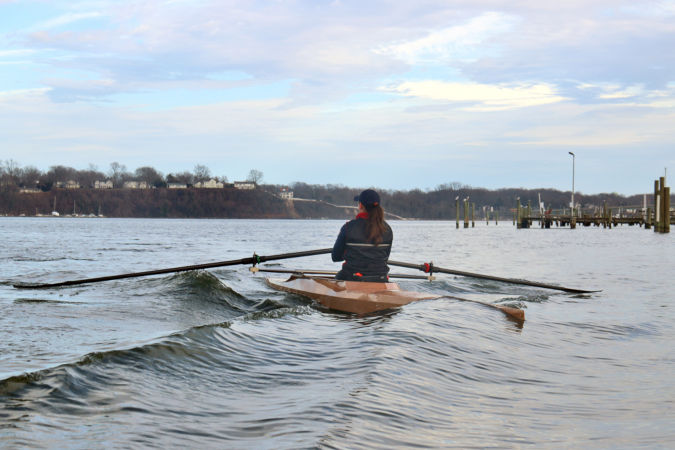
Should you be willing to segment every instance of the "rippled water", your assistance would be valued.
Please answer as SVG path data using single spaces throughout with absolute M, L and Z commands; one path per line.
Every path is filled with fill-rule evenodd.
M 435 292 L 524 308 L 527 316 L 522 328 L 495 309 L 445 298 L 416 303 L 365 318 L 323 310 L 300 296 L 276 292 L 242 266 L 36 291 L 13 289 L 12 282 L 49 282 L 247 257 L 330 247 L 342 223 L 336 221 L 163 220 L 36 218 L 1 218 L 0 223 L 0 446 L 68 448 L 135 447 L 297 448 L 488 447 L 675 447 L 675 362 L 673 292 L 674 237 L 632 227 L 537 230 L 516 230 L 509 222 L 456 230 L 454 222 L 391 222 L 395 237 L 392 259 L 419 263 L 433 260 L 438 266 L 603 291 L 597 294 L 580 295 L 442 275 L 436 282 L 400 281 L 409 290 Z M 327 254 L 268 265 L 289 268 L 338 269 Z

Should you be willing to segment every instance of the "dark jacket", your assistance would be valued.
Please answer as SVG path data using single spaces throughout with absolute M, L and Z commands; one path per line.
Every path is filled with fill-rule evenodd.
M 347 280 L 378 281 L 385 281 L 389 269 L 386 263 L 390 254 L 393 234 L 389 225 L 385 222 L 386 229 L 380 244 L 374 244 L 367 240 L 366 221 L 363 214 L 359 214 L 357 218 L 346 223 L 341 229 L 332 251 L 332 261 L 344 261 L 342 269 L 335 278 Z M 361 277 L 355 274 L 361 274 Z

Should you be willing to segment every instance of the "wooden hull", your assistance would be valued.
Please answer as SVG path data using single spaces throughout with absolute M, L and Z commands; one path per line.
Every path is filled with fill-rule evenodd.
M 274 289 L 301 295 L 314 300 L 328 308 L 340 311 L 359 314 L 365 314 L 387 309 L 399 307 L 415 301 L 439 298 L 441 295 L 428 294 L 401 290 L 396 283 L 357 282 L 353 281 L 339 281 L 334 279 L 297 276 L 293 275 L 288 280 L 278 279 L 267 279 L 267 284 Z

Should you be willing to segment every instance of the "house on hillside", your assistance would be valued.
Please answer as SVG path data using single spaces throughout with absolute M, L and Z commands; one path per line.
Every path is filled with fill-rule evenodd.
M 286 188 L 284 187 L 279 190 L 278 196 L 282 199 L 293 199 L 293 191 L 288 188 Z
M 256 188 L 256 183 L 252 181 L 235 181 L 234 184 L 234 188 L 239 189 L 248 190 L 252 190 Z
M 74 180 L 69 180 L 67 181 L 58 181 L 54 184 L 57 188 L 72 189 L 78 189 L 81 187 L 79 183 L 80 182 L 78 182 Z
M 185 189 L 189 186 L 186 185 L 188 184 L 182 183 L 169 182 L 168 184 L 167 182 L 167 188 L 170 189 Z
M 144 181 L 127 181 L 123 183 L 123 188 L 126 189 L 148 189 L 148 183 Z
M 23 187 L 19 189 L 19 193 L 26 194 L 40 193 L 43 192 L 39 189 L 37 188 Z
M 103 181 L 98 180 L 94 182 L 93 187 L 95 189 L 113 189 L 113 184 L 112 180 L 109 180 Z
M 203 188 L 216 189 L 220 189 L 224 188 L 224 183 L 216 181 L 215 179 L 209 179 L 211 180 L 195 183 L 194 186 L 196 188 Z

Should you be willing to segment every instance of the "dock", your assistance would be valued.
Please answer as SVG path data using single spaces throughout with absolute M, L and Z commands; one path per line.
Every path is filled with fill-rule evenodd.
M 604 202 L 602 208 L 596 207 L 584 209 L 580 206 L 561 210 L 533 210 L 530 204 L 523 206 L 518 198 L 514 210 L 514 224 L 519 228 L 531 228 L 535 223 L 539 228 L 564 227 L 569 227 L 573 230 L 578 225 L 587 226 L 595 226 L 610 229 L 619 225 L 639 226 L 660 233 L 669 233 L 671 225 L 675 224 L 675 211 L 670 208 L 670 188 L 665 185 L 665 177 L 660 177 L 654 184 L 653 203 L 648 207 L 645 194 L 643 205 L 610 207 Z

